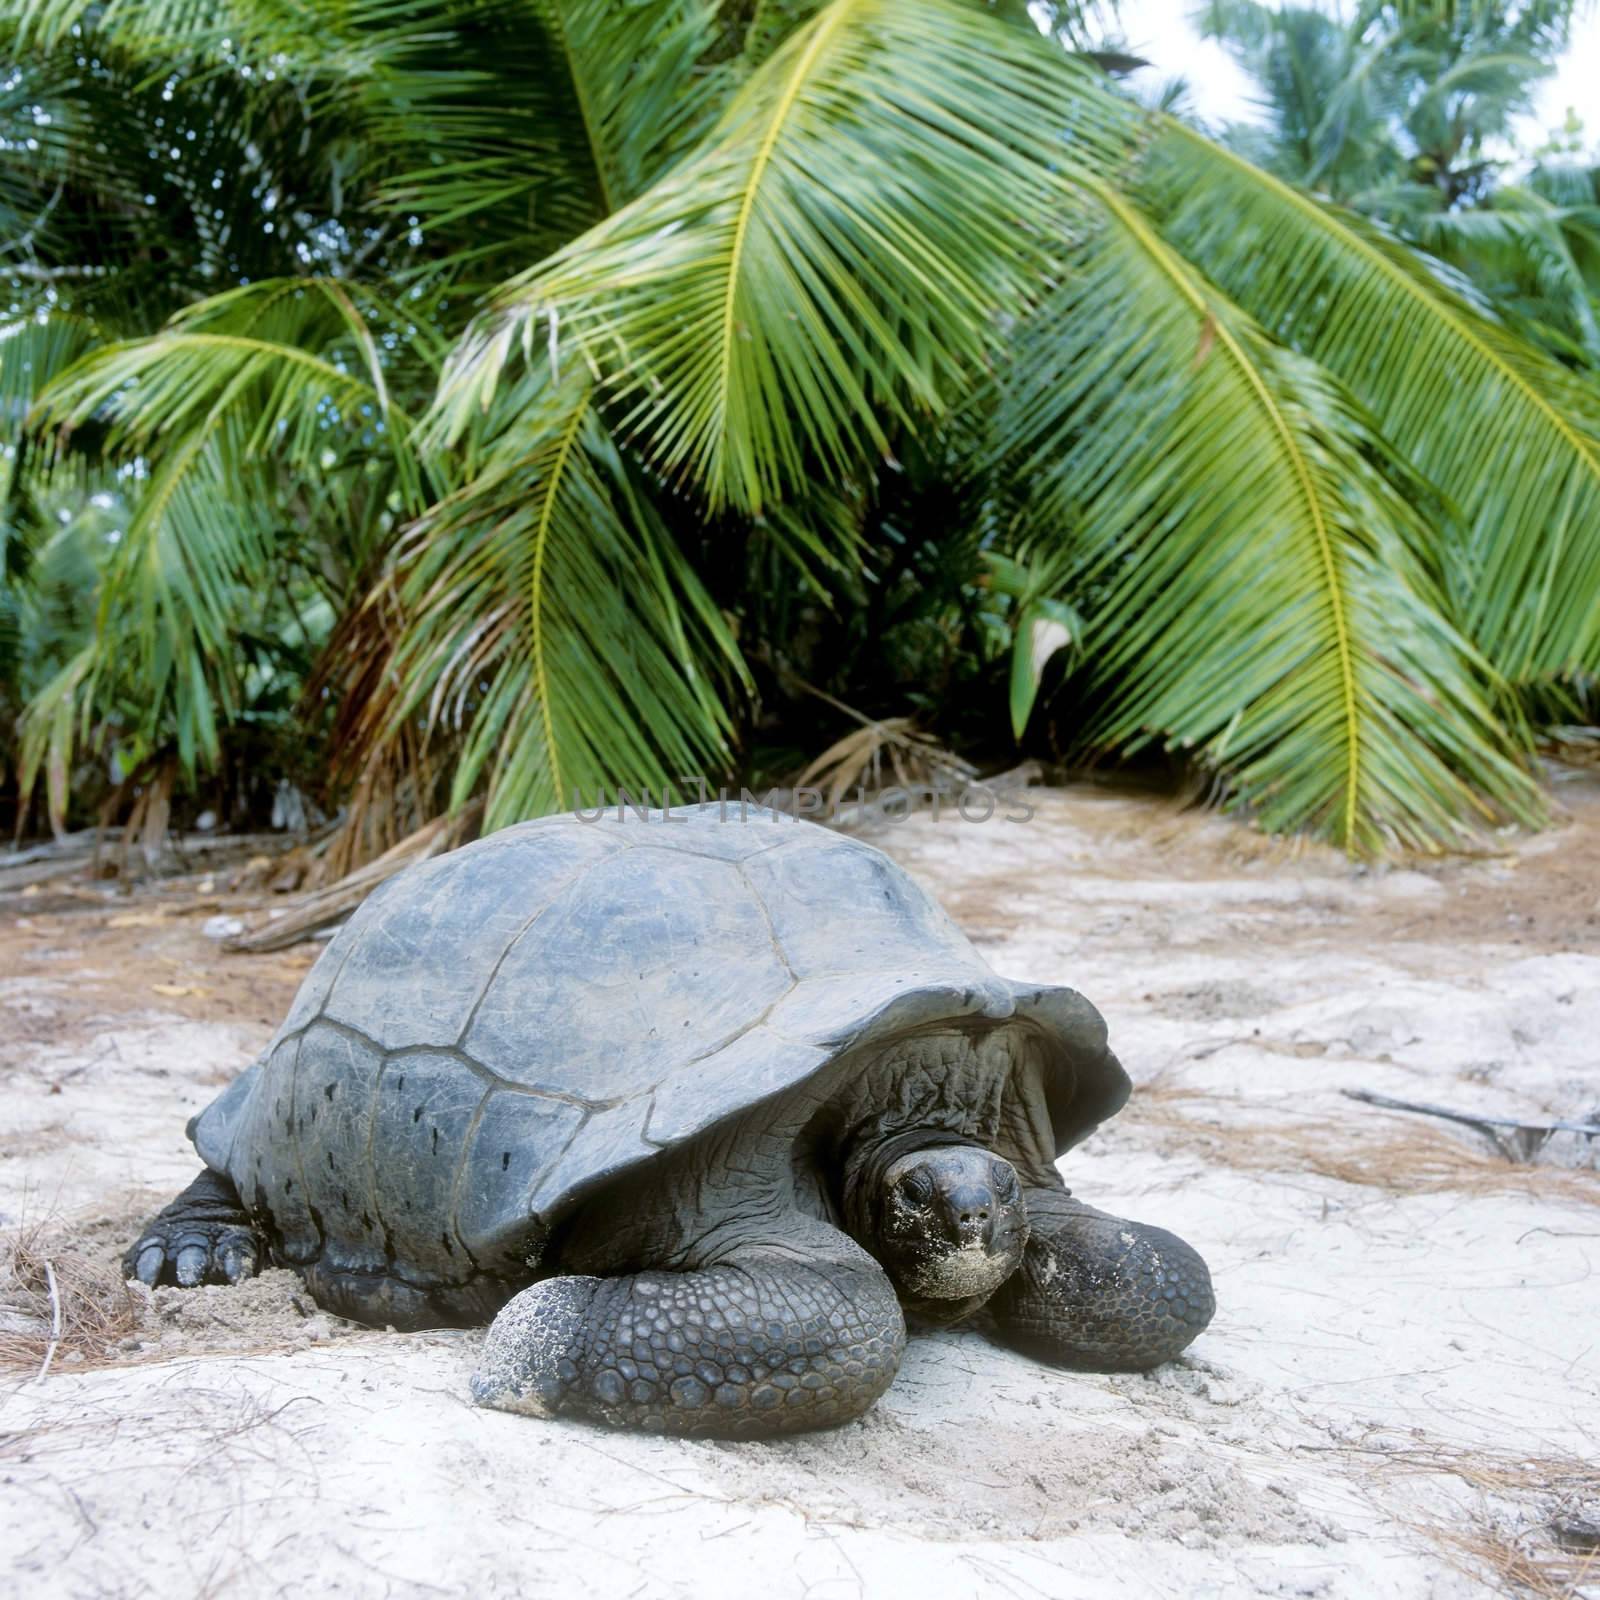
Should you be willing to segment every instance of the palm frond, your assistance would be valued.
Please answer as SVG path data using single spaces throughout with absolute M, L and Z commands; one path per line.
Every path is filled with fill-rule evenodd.
M 80 689 L 93 664 L 92 646 L 85 646 L 43 686 L 20 720 L 20 792 L 29 797 L 42 773 L 45 780 L 46 808 L 52 831 L 58 835 L 65 833 L 75 729 Z
M 814 17 L 828 0 L 735 0 L 722 8 L 723 38 L 717 51 L 718 58 L 729 60 L 740 72 L 750 72 L 764 64 L 789 36 Z
M 30 777 L 45 752 L 67 749 L 71 733 L 131 686 L 139 740 L 172 739 L 186 771 L 219 756 L 219 728 L 241 704 L 239 630 L 284 569 L 295 496 L 345 481 L 344 505 L 323 510 L 331 526 L 359 536 L 366 518 L 349 508 L 352 481 L 381 507 L 392 491 L 395 512 L 423 505 L 423 478 L 409 442 L 410 423 L 391 398 L 385 361 L 428 363 L 426 335 L 416 328 L 402 359 L 384 348 L 400 344 L 393 311 L 359 292 L 332 280 L 303 279 L 249 286 L 195 305 L 153 337 L 97 348 L 58 376 L 37 403 L 35 425 L 67 439 L 91 420 L 104 425 L 103 451 L 129 476 L 133 512 L 119 532 L 99 583 L 95 635 L 72 674 L 58 678 L 29 708 Z M 379 484 L 365 482 L 371 464 L 379 466 Z
M 209 431 L 195 435 L 157 469 L 140 500 L 102 585 L 92 672 L 85 685 L 91 698 L 103 680 L 138 681 L 146 737 L 152 739 L 168 715 L 184 768 L 192 772 L 198 759 L 214 762 L 219 754 L 218 728 L 237 704 L 238 665 L 234 637 L 244 601 L 268 584 L 273 554 L 273 519 L 259 477 L 240 483 L 238 454 Z
M 67 312 L 43 312 L 0 328 L 0 443 L 14 445 L 19 442 L 26 420 L 42 390 L 95 344 L 98 332 L 90 320 Z
M 229 283 L 248 283 L 305 271 L 346 272 L 375 254 L 389 266 L 411 249 L 393 217 L 372 215 L 372 177 L 393 171 L 393 157 L 373 148 L 373 117 L 361 115 L 363 83 L 337 75 L 324 57 L 302 73 L 290 58 L 250 61 L 216 40 L 217 55 L 167 52 L 164 40 L 144 38 L 133 24 L 144 8 L 130 4 L 112 11 L 129 25 L 44 47 L 24 47 L 1 21 L 0 42 L 31 131 L 4 126 L 8 107 L 0 103 L 0 132 L 18 188 L 31 193 L 29 225 L 0 248 L 7 269 L 36 301 L 97 317 L 109 336 L 151 333 L 176 309 Z M 218 20 L 207 8 L 195 8 L 201 20 Z
M 155 471 L 105 561 L 98 586 L 96 624 L 90 640 L 26 706 L 21 724 L 23 792 L 28 793 L 43 763 L 54 810 L 56 774 L 69 768 L 76 744 L 113 716 L 134 766 L 156 746 L 172 744 L 188 773 L 219 758 L 219 728 L 238 708 L 246 665 L 238 634 L 270 588 L 277 510 L 262 475 L 241 470 L 239 458 L 210 433 L 196 437 Z
M 718 0 L 649 0 L 620 8 L 609 0 L 539 0 L 538 9 L 549 37 L 564 60 L 606 215 L 642 192 L 676 153 L 692 142 L 716 96 L 716 73 L 701 66 L 715 39 Z
M 694 139 L 716 107 L 722 76 L 704 63 L 717 34 L 714 0 L 645 0 L 622 6 L 599 0 L 502 0 L 470 7 L 434 0 L 431 26 L 413 26 L 409 51 L 397 51 L 360 84 L 363 122 L 371 148 L 393 168 L 379 183 L 379 204 L 404 220 L 424 246 L 416 271 L 488 282 L 555 249 L 637 192 Z
M 1439 268 L 1354 214 L 1325 205 L 1173 123 L 1154 148 L 1141 191 L 1154 207 L 1166 238 L 1274 335 L 1308 354 L 1346 383 L 1403 455 L 1458 508 L 1467 532 L 1453 563 L 1453 598 L 1466 632 L 1510 682 L 1600 666 L 1600 447 L 1600 395 L 1502 326 Z
M 449 9 L 448 0 L 201 0 L 19 0 L 7 20 L 25 47 L 48 48 L 80 36 L 133 46 L 151 56 L 232 57 L 256 68 L 286 67 L 313 55 L 348 76 L 363 76 L 431 22 L 436 29 Z
M 377 751 L 421 715 L 437 734 L 460 742 L 451 801 L 461 806 L 487 781 L 487 828 L 572 805 L 576 794 L 651 786 L 726 766 L 731 728 L 725 692 L 744 672 L 725 623 L 661 524 L 647 493 L 603 427 L 582 376 L 571 374 L 559 385 L 527 383 L 513 417 L 468 485 L 442 501 L 415 525 L 397 552 L 393 575 L 366 608 L 381 622 L 391 599 L 402 630 L 385 673 L 391 692 L 364 713 L 356 738 L 364 751 Z
M 1417 239 L 1431 251 L 1493 286 L 1499 302 L 1516 301 L 1524 284 L 1537 304 L 1565 324 L 1590 362 L 1600 368 L 1600 323 L 1596 298 L 1600 296 L 1600 263 L 1600 204 L 1559 205 L 1530 186 L 1508 186 L 1497 192 L 1492 207 L 1443 213 L 1418 219 L 1414 226 Z
M 299 471 L 321 471 L 353 448 L 392 459 L 401 493 L 413 509 L 421 509 L 421 482 L 410 440 L 411 424 L 392 395 L 385 368 L 409 359 L 427 366 L 434 357 L 427 330 L 367 292 L 331 279 L 299 278 L 246 286 L 192 305 L 153 337 L 103 346 L 60 375 L 40 399 L 35 420 L 38 427 L 70 430 L 97 416 L 108 424 L 107 450 L 114 455 L 197 460 L 206 438 L 226 426 L 235 430 L 240 460 L 272 455 Z
M 185 0 L 128 0 L 88 8 L 72 0 L 31 0 L 15 24 L 25 45 L 36 52 L 69 43 L 72 27 L 87 31 L 97 50 L 132 52 L 172 91 L 206 92 L 292 80 L 301 100 L 294 116 L 249 117 L 257 132 L 301 124 L 313 131 L 317 158 L 336 140 L 344 171 L 336 189 L 362 188 L 368 200 L 404 226 L 417 254 L 411 271 L 435 276 L 508 263 L 548 252 L 634 194 L 699 133 L 727 77 L 707 62 L 717 36 L 717 0 L 481 0 L 234 0 L 200 7 Z M 300 168 L 320 166 L 302 150 Z
M 697 152 L 622 211 L 507 288 L 453 356 L 436 413 L 442 436 L 459 437 L 491 396 L 515 350 L 548 347 L 562 364 L 582 364 L 596 376 L 600 401 L 671 482 L 692 481 L 713 505 L 758 509 L 818 471 L 837 480 L 864 450 L 887 451 L 886 420 L 941 410 L 960 376 L 978 371 L 998 339 L 1000 316 L 1023 308 L 1054 247 L 1040 220 L 1060 210 L 1074 170 L 1104 171 L 1124 157 L 1136 112 L 1047 42 L 950 0 L 833 0 L 750 79 Z
M 474 281 L 548 254 L 637 194 L 697 139 L 725 96 L 730 74 L 708 61 L 718 34 L 716 0 L 527 0 L 503 0 L 460 15 L 450 7 L 450 48 L 419 50 L 377 75 L 362 89 L 377 147 L 414 157 L 382 187 L 382 200 L 432 243 L 424 270 L 432 274 L 469 274 Z M 499 89 L 510 78 L 519 90 L 509 106 Z
M 1436 612 L 1422 534 L 1407 506 L 1371 463 L 1383 450 L 1356 409 L 1315 365 L 1279 348 L 1172 250 L 1126 199 L 1105 190 L 1106 227 L 1082 248 L 1058 298 L 1044 310 L 1010 383 L 1000 429 L 1015 472 L 1033 484 L 1031 559 L 1048 554 L 1087 619 L 1082 655 L 1104 699 L 1084 741 L 1129 747 L 1159 736 L 1227 772 L 1232 793 L 1271 831 L 1312 828 L 1354 853 L 1460 843 L 1463 815 L 1533 817 L 1537 795 L 1485 701 L 1482 668 Z

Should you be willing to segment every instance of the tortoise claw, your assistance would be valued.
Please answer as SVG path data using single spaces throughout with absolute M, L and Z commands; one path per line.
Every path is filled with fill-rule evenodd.
M 185 1215 L 181 1196 L 175 1207 L 155 1218 L 122 1260 L 125 1272 L 150 1288 L 173 1283 L 185 1288 L 209 1284 L 236 1284 L 257 1274 L 264 1258 L 263 1243 L 241 1210 L 237 1220 L 231 1217 Z
M 183 1245 L 177 1252 L 175 1263 L 175 1274 L 178 1285 L 182 1287 L 193 1287 L 199 1285 L 205 1276 L 210 1254 L 205 1244 L 192 1242 Z
M 226 1240 L 217 1253 L 217 1262 L 227 1283 L 235 1284 L 254 1276 L 258 1270 L 258 1255 L 253 1242 L 246 1237 Z
M 166 1258 L 164 1248 L 158 1240 L 148 1240 L 135 1247 L 137 1251 L 134 1272 L 138 1280 L 147 1286 L 153 1287 L 158 1283 Z

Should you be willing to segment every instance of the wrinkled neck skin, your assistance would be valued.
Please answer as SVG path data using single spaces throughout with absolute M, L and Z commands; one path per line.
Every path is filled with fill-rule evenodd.
M 564 1224 L 551 1258 L 565 1273 L 604 1274 L 664 1267 L 679 1270 L 714 1265 L 755 1236 L 766 1238 L 773 1217 L 790 1208 L 840 1226 L 885 1266 L 907 1311 L 931 1322 L 945 1323 L 978 1308 L 993 1290 L 962 1297 L 922 1295 L 895 1272 L 906 1252 L 893 1249 L 884 1215 L 894 1164 L 918 1153 L 965 1148 L 1008 1154 L 1025 1186 L 1041 1182 L 1032 1169 L 1052 1161 L 1050 1119 L 1041 1092 L 1031 1033 L 1008 1025 L 966 1024 L 914 1032 L 875 1048 L 869 1057 L 845 1056 L 776 1103 L 765 1103 L 660 1155 L 647 1184 L 608 1185 L 596 1193 Z M 1020 1194 L 1015 1210 L 1023 1228 Z

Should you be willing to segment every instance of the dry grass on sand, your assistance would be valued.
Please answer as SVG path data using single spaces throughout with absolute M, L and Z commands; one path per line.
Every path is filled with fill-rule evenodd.
M 69 1229 L 49 1217 L 15 1226 L 0 1242 L 0 1370 L 45 1376 L 54 1364 L 80 1369 L 117 1360 L 117 1343 L 132 1334 L 140 1319 L 140 1301 L 124 1279 L 114 1255 L 105 1247 L 105 1234 L 121 1228 Z

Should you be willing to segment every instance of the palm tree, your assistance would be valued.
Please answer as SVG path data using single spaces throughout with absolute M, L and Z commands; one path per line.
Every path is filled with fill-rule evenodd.
M 1496 175 L 1494 152 L 1510 143 L 1517 119 L 1532 112 L 1534 91 L 1568 41 L 1572 0 L 1536 0 L 1522 6 L 1479 0 L 1470 6 L 1397 4 L 1394 0 L 1366 0 L 1348 20 L 1308 6 L 1271 6 L 1256 0 L 1209 0 L 1198 16 L 1204 34 L 1221 42 L 1260 86 L 1263 122 L 1225 129 L 1226 141 L 1273 171 L 1392 224 L 1457 208 L 1482 198 Z
M 1313 9 L 1268 7 L 1253 0 L 1212 0 L 1201 16 L 1205 33 L 1223 42 L 1259 83 L 1264 121 L 1224 129 L 1225 142 L 1269 170 L 1385 223 L 1464 274 L 1508 322 L 1566 364 L 1593 368 L 1600 357 L 1600 234 L 1595 173 L 1577 158 L 1580 123 L 1564 150 L 1550 149 L 1518 179 L 1509 177 L 1516 119 L 1532 114 L 1532 93 L 1565 43 L 1572 8 L 1563 0 L 1516 8 L 1483 4 L 1437 14 L 1369 4 L 1347 21 Z
M 1413 230 L 1420 243 L 1467 275 L 1507 319 L 1565 363 L 1600 377 L 1600 171 L 1580 162 L 1546 160 L 1528 171 L 1521 181 L 1496 185 L 1480 206 L 1418 218 Z
M 1024 723 L 1048 656 L 1066 643 L 1081 749 L 1182 748 L 1268 828 L 1311 828 L 1354 852 L 1450 846 L 1484 823 L 1539 815 L 1518 691 L 1594 670 L 1600 650 L 1600 395 L 1492 315 L 1438 265 L 1351 212 L 1120 93 L 1063 22 L 1046 38 L 1020 5 L 944 0 L 644 0 L 624 8 L 593 0 L 318 0 L 314 3 L 32 0 L 1 37 L 10 68 L 11 335 L 0 348 L 14 434 L 9 503 L 35 503 L 75 469 L 115 485 L 128 514 L 98 551 L 94 628 L 28 704 L 24 776 L 53 771 L 58 819 L 83 737 L 191 771 L 218 760 L 266 670 L 240 634 L 322 642 L 301 724 L 334 727 L 340 769 L 363 795 L 406 793 L 420 809 L 486 797 L 487 827 L 570 804 L 572 794 L 732 767 L 753 679 L 800 649 L 778 618 L 846 611 L 926 529 L 961 572 L 968 621 L 1014 653 L 1012 715 Z

